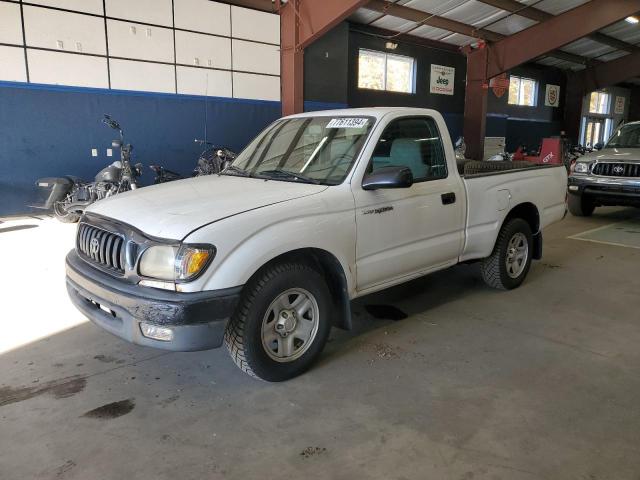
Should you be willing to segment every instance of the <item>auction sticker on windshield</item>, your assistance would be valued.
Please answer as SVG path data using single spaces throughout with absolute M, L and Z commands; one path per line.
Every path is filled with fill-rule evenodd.
M 362 128 L 366 126 L 368 122 L 368 118 L 362 118 L 350 117 L 348 118 L 334 118 L 327 124 L 326 128 Z

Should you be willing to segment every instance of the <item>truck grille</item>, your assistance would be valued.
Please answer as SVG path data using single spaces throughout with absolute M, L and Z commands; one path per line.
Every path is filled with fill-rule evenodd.
M 120 274 L 124 274 L 125 243 L 123 237 L 117 234 L 112 233 L 84 223 L 81 223 L 78 228 L 77 241 L 77 250 L 88 260 L 97 265 L 114 273 Z
M 640 164 L 634 163 L 611 163 L 606 162 L 602 163 L 596 163 L 593 168 L 592 173 L 595 175 L 615 177 L 640 177 Z

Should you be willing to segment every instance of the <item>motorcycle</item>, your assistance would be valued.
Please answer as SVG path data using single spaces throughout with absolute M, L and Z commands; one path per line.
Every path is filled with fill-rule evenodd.
M 120 124 L 108 115 L 104 115 L 102 123 L 119 132 L 119 139 L 112 140 L 112 147 L 120 150 L 120 160 L 116 161 L 99 171 L 92 182 L 86 182 L 77 177 L 71 176 L 52 178 L 42 178 L 37 181 L 37 186 L 47 193 L 47 199 L 42 208 L 52 209 L 57 219 L 65 223 L 76 223 L 84 211 L 88 206 L 97 201 L 125 191 L 136 189 L 138 185 L 137 179 L 142 173 L 142 164 L 131 165 L 131 155 L 133 146 L 124 142 L 124 134 Z
M 212 143 L 205 140 L 194 139 L 195 143 L 205 147 L 199 156 L 195 167 L 192 173 L 192 177 L 217 174 L 229 166 L 237 155 L 229 149 L 225 147 L 217 147 Z M 180 179 L 185 178 L 180 174 L 167 169 L 159 165 L 151 165 L 150 168 L 155 173 L 154 184 L 164 183 Z

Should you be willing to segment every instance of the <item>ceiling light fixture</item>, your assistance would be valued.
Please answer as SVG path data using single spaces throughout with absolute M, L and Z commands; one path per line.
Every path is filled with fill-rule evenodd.
M 626 18 L 625 21 L 631 24 L 636 24 L 640 23 L 640 19 L 638 17 L 634 16 L 630 16 Z

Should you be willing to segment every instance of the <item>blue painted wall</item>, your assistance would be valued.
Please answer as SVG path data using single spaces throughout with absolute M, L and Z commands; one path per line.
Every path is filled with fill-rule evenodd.
M 37 201 L 36 181 L 39 177 L 70 175 L 90 179 L 107 164 L 117 159 L 118 152 L 114 150 L 114 157 L 107 157 L 106 152 L 117 133 L 101 123 L 102 115 L 107 113 L 120 122 L 125 132 L 125 140 L 134 146 L 134 162 L 142 162 L 145 167 L 142 183 L 150 183 L 154 177 L 148 165 L 157 163 L 183 174 L 188 174 L 194 166 L 201 148 L 194 143 L 194 138 L 203 138 L 205 129 L 205 109 L 207 113 L 207 139 L 239 151 L 262 129 L 281 114 L 280 102 L 260 101 L 180 95 L 50 86 L 0 82 L 0 216 L 38 211 L 27 206 Z M 91 157 L 91 148 L 98 148 L 98 157 Z

